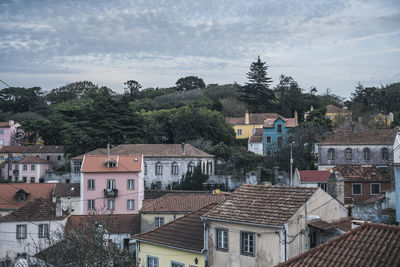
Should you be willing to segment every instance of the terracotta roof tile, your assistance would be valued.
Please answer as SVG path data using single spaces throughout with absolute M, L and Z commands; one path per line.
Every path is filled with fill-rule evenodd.
M 4 146 L 1 150 L 0 148 L 0 153 L 64 153 L 64 147 L 62 146 Z
M 109 172 L 137 172 L 141 171 L 141 166 L 142 156 L 126 156 L 110 155 L 109 157 L 105 156 L 85 155 L 83 162 L 81 171 L 85 173 Z M 107 167 L 106 161 L 116 162 L 116 167 Z
M 141 226 L 140 215 L 138 214 L 113 214 L 109 215 L 73 215 L 68 218 L 66 225 L 66 231 L 71 231 L 76 228 L 84 226 L 87 224 L 95 223 L 96 222 L 100 223 L 112 234 L 116 234 L 129 233 L 132 235 L 140 233 Z
M 10 126 L 8 121 L 6 122 L 0 122 L 0 128 L 9 128 Z
M 338 228 L 341 230 L 346 232 L 351 230 L 352 226 L 352 220 L 354 220 L 354 218 L 352 217 L 347 217 L 337 221 L 327 222 L 321 220 L 310 222 L 307 224 L 322 230 L 328 230 L 336 228 Z
M 204 246 L 204 241 L 203 222 L 200 217 L 205 213 L 214 208 L 216 204 L 209 204 L 199 210 L 184 216 L 174 221 L 155 229 L 145 233 L 137 235 L 134 238 L 140 241 L 145 242 L 157 243 L 163 245 L 190 250 L 198 252 L 201 252 Z
M 288 266 L 311 266 L 358 266 L 362 267 L 367 266 L 377 267 L 384 266 L 400 266 L 400 227 L 392 225 L 388 225 L 371 223 L 366 223 L 358 227 L 331 240 L 276 266 Z
M 27 220 L 32 221 L 55 220 L 61 220 L 65 218 L 67 214 L 65 213 L 59 217 L 56 216 L 56 207 L 55 203 L 53 203 L 40 197 L 38 197 L 31 201 L 14 211 L 0 218 L 0 222 L 4 222 L 25 221 Z
M 249 113 L 249 124 L 263 124 L 264 120 L 268 118 L 275 118 L 280 117 L 280 115 L 276 113 Z M 227 117 L 226 119 L 229 124 L 234 125 L 244 125 L 245 123 L 245 116 L 241 117 Z
M 394 129 L 367 129 L 352 132 L 354 131 L 349 131 L 343 130 L 335 132 L 326 138 L 326 139 L 319 143 L 319 145 L 393 145 L 398 130 Z
M 333 171 L 338 172 L 340 172 L 345 179 L 345 180 L 358 181 L 388 181 L 389 177 L 378 170 L 375 166 L 369 165 L 366 166 L 362 165 L 339 165 L 335 167 L 334 166 Z
M 71 196 L 71 197 L 78 196 L 79 198 L 80 194 L 80 184 L 78 183 L 56 183 L 54 188 L 53 195 L 54 196 L 66 197 Z
M 303 170 L 299 171 L 301 181 L 305 183 L 312 183 L 325 182 L 330 176 L 330 172 L 328 171 L 310 170 Z
M 0 210 L 11 210 L 16 209 L 26 204 L 27 202 L 39 197 L 43 198 L 49 201 L 51 201 L 53 189 L 56 184 L 45 184 L 39 183 L 41 184 L 33 183 L 5 183 L 0 185 Z M 27 200 L 22 202 L 17 200 L 17 192 L 21 189 L 28 193 Z
M 262 143 L 263 141 L 262 136 L 251 136 L 250 138 L 249 136 L 249 140 L 248 143 Z
M 162 212 L 192 212 L 201 208 L 211 203 L 220 203 L 228 197 L 228 194 L 224 193 L 218 194 L 168 194 L 161 197 L 155 200 L 148 204 L 143 206 L 140 212 L 143 213 L 149 213 L 153 212 L 157 213 Z
M 291 128 L 299 126 L 296 118 L 285 118 L 281 116 L 280 116 L 277 118 L 269 118 L 264 121 L 263 126 L 265 128 L 273 128 L 274 126 L 275 121 L 279 118 L 280 119 L 284 121 L 286 129 L 287 128 Z
M 326 108 L 326 113 L 352 113 L 349 110 L 345 109 L 332 105 L 327 105 Z
M 243 185 L 235 191 L 224 201 L 215 208 L 203 216 L 207 219 L 224 220 L 247 223 L 266 225 L 282 226 L 319 188 L 295 187 L 276 186 L 264 185 Z

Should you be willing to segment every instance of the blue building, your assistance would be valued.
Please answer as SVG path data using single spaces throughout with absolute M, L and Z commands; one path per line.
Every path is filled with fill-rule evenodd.
M 289 128 L 290 129 L 298 126 L 297 112 L 295 112 L 295 118 L 285 118 L 281 116 L 274 118 L 268 118 L 264 121 L 263 128 L 263 138 L 264 156 L 268 156 L 273 155 L 273 153 L 279 150 L 287 145 L 287 140 Z

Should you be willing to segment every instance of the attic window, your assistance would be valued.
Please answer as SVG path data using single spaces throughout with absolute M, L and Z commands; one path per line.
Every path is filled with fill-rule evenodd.
M 107 160 L 106 165 L 108 168 L 113 168 L 117 167 L 117 163 L 116 162 L 108 161 Z
M 17 194 L 18 201 L 21 202 L 26 201 L 27 197 L 27 193 L 23 191 L 19 191 Z

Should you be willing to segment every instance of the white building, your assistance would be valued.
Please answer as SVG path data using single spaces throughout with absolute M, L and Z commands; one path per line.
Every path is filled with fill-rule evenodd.
M 257 128 L 252 136 L 249 137 L 248 144 L 248 151 L 250 151 L 260 155 L 263 155 L 263 150 L 264 152 L 263 145 L 263 128 Z

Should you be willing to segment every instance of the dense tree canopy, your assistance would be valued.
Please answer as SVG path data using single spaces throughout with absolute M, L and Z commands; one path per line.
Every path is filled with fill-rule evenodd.
M 200 89 L 205 88 L 205 84 L 203 80 L 201 78 L 194 76 L 188 76 L 186 77 L 180 78 L 176 83 L 176 87 L 179 92 L 181 92 L 196 89 Z

